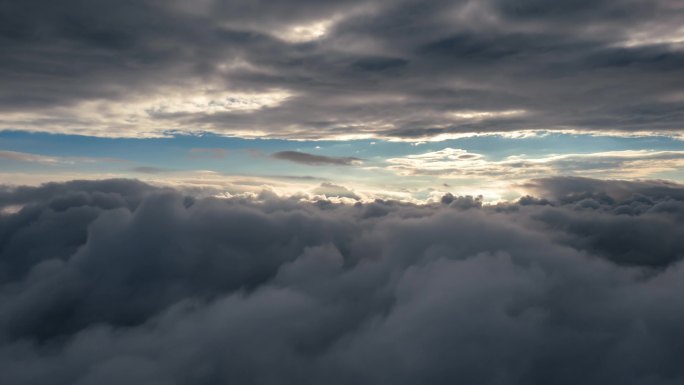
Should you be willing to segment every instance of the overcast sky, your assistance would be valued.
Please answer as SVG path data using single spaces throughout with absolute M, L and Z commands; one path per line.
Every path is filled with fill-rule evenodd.
M 682 124 L 684 116 L 684 4 L 679 0 L 451 1 L 213 1 L 63 1 L 27 0 L 0 2 L 0 160 L 4 180 L 35 184 L 50 179 L 90 178 L 104 174 L 185 184 L 201 175 L 308 177 L 355 180 L 356 187 L 372 197 L 384 192 L 407 198 L 424 198 L 430 191 L 455 185 L 483 187 L 531 177 L 574 174 L 598 177 L 682 179 Z M 194 148 L 186 144 L 198 137 L 209 138 Z M 288 191 L 310 190 L 316 186 L 290 186 Z M 491 192 L 491 199 L 503 198 L 505 191 Z M 471 139 L 475 136 L 494 136 L 498 139 Z

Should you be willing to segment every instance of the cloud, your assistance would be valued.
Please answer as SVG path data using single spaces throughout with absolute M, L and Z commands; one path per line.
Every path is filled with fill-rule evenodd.
M 246 7 L 243 1 L 205 0 L 193 7 L 173 2 L 140 1 L 121 8 L 103 0 L 93 0 L 86 6 L 74 1 L 61 2 L 60 8 L 45 0 L 29 0 L 3 7 L 0 82 L 0 128 L 113 137 L 160 137 L 179 133 L 211 132 L 227 136 L 313 139 L 383 138 L 397 140 L 430 140 L 464 135 L 519 132 L 529 130 L 557 130 L 625 135 L 636 133 L 681 136 L 683 60 L 681 21 L 683 10 L 678 0 L 589 1 L 569 0 L 559 2 L 487 0 L 483 1 L 353 1 L 343 4 L 305 0 Z
M 675 384 L 684 378 L 680 362 L 682 327 L 684 187 L 663 182 L 631 182 L 567 178 L 531 181 L 531 186 L 551 194 L 514 203 L 484 205 L 476 198 L 452 197 L 428 206 L 380 200 L 365 204 L 304 203 L 272 197 L 262 200 L 197 198 L 130 180 L 82 181 L 0 189 L 0 207 L 23 206 L 0 213 L 0 368 L 5 382 L 27 384 L 183 383 L 288 383 L 365 384 L 390 383 L 573 384 Z
M 20 152 L 10 151 L 0 151 L 0 159 L 5 159 L 14 161 L 34 163 L 51 164 L 57 164 L 61 162 L 60 158 Z
M 46 165 L 67 165 L 79 163 L 94 163 L 98 162 L 115 163 L 126 163 L 127 161 L 123 159 L 104 157 L 75 157 L 71 156 L 67 157 L 61 156 L 50 156 L 38 154 L 22 152 L 0 150 L 0 160 L 4 159 L 12 161 L 31 163 L 36 163 Z
M 684 151 L 629 150 L 600 152 L 580 154 L 556 154 L 534 157 L 523 155 L 509 156 L 501 160 L 489 160 L 481 154 L 468 152 L 462 149 L 446 148 L 441 150 L 387 159 L 389 169 L 401 175 L 434 175 L 446 177 L 467 177 L 471 176 L 490 177 L 499 177 L 504 176 L 508 179 L 524 179 L 553 176 L 579 174 L 587 176 L 601 177 L 644 178 L 661 172 L 674 171 L 684 168 Z
M 272 154 L 272 158 L 280 159 L 302 164 L 313 165 L 327 165 L 325 164 L 334 165 L 355 165 L 361 163 L 361 159 L 353 157 L 334 157 L 318 155 L 295 151 L 282 151 Z
M 156 167 L 150 166 L 138 166 L 133 168 L 130 170 L 136 173 L 149 174 L 158 174 L 170 172 L 176 171 L 175 170 L 167 168 Z
M 350 198 L 354 200 L 360 200 L 361 197 L 351 190 L 343 186 L 337 185 L 333 183 L 328 182 L 324 182 L 319 186 L 311 191 L 313 194 L 322 195 L 326 197 L 339 197 Z
M 554 177 L 534 180 L 522 184 L 523 187 L 536 194 L 564 203 L 572 202 L 596 195 L 602 195 L 608 198 L 613 202 L 627 199 L 634 194 L 661 198 L 670 197 L 679 200 L 684 200 L 684 186 L 675 182 L 662 180 L 640 181 L 616 180 L 603 180 L 580 177 Z

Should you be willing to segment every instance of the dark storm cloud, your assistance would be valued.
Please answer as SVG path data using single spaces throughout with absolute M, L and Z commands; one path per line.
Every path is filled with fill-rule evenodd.
M 679 1 L 670 0 L 456 1 L 378 1 L 337 3 L 306 1 L 270 2 L 265 6 L 243 1 L 203 1 L 189 6 L 183 2 L 131 1 L 63 1 L 30 0 L 0 2 L 0 107 L 5 112 L 29 114 L 4 117 L 2 127 L 86 132 L 101 135 L 161 134 L 162 127 L 243 135 L 251 131 L 270 136 L 305 138 L 346 137 L 350 135 L 414 138 L 452 133 L 571 128 L 600 131 L 679 131 L 684 118 L 681 90 L 684 86 L 684 52 L 681 48 L 683 9 Z M 97 100 L 105 103 L 151 101 L 173 89 L 189 95 L 209 87 L 220 91 L 263 92 L 285 89 L 293 95 L 281 103 L 254 110 L 228 110 L 164 112 L 158 105 L 145 106 L 136 122 L 149 117 L 155 123 L 123 132 L 118 128 L 129 117 L 121 111 L 107 114 L 121 119 L 107 123 L 81 113 L 76 103 Z M 315 29 L 319 22 L 324 35 L 292 40 L 294 28 Z M 495 113 L 483 119 L 453 117 L 460 111 L 481 111 Z M 495 114 L 507 111 L 525 111 L 518 115 Z
M 294 151 L 282 151 L 272 154 L 272 158 L 280 159 L 303 164 L 312 165 L 323 165 L 327 164 L 332 165 L 353 165 L 361 162 L 360 158 L 350 157 L 334 157 L 318 155 Z
M 389 201 L 340 206 L 329 202 L 306 203 L 272 197 L 266 200 L 194 198 L 129 180 L 81 181 L 37 187 L 2 188 L 0 206 L 23 204 L 20 211 L 0 213 L 0 368 L 4 382 L 15 384 L 107 384 L 136 383 L 184 384 L 257 383 L 282 384 L 474 383 L 485 384 L 677 384 L 684 381 L 680 352 L 684 349 L 684 306 L 681 300 L 684 278 L 684 203 L 681 186 L 653 182 L 635 183 L 558 178 L 533 182 L 537 188 L 555 192 L 547 197 L 525 197 L 518 203 L 487 206 L 479 198 L 447 196 L 438 204 L 421 206 Z

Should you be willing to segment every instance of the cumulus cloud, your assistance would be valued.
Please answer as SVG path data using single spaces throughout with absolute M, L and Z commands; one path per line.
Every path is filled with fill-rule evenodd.
M 322 195 L 328 197 L 344 197 L 349 198 L 360 201 L 361 197 L 353 191 L 349 189 L 344 186 L 339 185 L 329 182 L 323 182 L 316 188 L 312 190 L 312 193 Z
M 332 165 L 355 165 L 361 163 L 361 159 L 354 157 L 334 157 L 318 155 L 295 151 L 281 151 L 272 154 L 272 158 L 280 159 L 303 164 L 312 165 L 323 165 L 327 164 Z
M 385 138 L 405 140 L 428 140 L 456 135 L 541 129 L 610 133 L 661 132 L 677 136 L 681 129 L 684 56 L 681 22 L 684 10 L 678 0 L 522 1 L 399 1 L 383 0 L 332 2 L 302 0 L 255 5 L 239 0 L 204 0 L 190 7 L 178 1 L 162 2 L 147 0 L 119 4 L 104 0 L 60 2 L 59 7 L 46 0 L 2 3 L 0 66 L 0 128 L 125 137 L 165 136 L 177 132 L 211 132 L 233 136 L 308 139 Z
M 303 203 L 271 196 L 261 200 L 197 198 L 130 180 L 82 181 L 0 189 L 0 207 L 22 207 L 0 212 L 0 366 L 4 382 L 15 384 L 196 383 L 342 384 L 415 383 L 546 384 L 675 384 L 684 381 L 680 358 L 684 336 L 684 306 L 680 299 L 684 284 L 684 187 L 662 182 L 627 182 L 569 178 L 530 181 L 530 189 L 549 194 L 496 205 L 483 205 L 480 198 L 450 196 L 431 206 L 385 201 L 347 205 L 322 202 Z

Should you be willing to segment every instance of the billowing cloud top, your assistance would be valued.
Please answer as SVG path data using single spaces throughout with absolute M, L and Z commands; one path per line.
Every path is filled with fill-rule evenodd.
M 0 129 L 39 131 L 122 137 L 162 136 L 177 132 L 212 132 L 224 135 L 310 139 L 385 138 L 409 140 L 438 139 L 467 134 L 543 129 L 612 133 L 661 132 L 676 135 L 682 128 L 684 105 L 684 27 L 684 7 L 679 0 L 581 0 L 389 1 L 385 0 L 332 2 L 303 0 L 273 1 L 257 6 L 251 1 L 123 1 L 71 1 L 26 0 L 0 2 Z
M 558 178 L 533 181 L 528 187 L 542 196 L 526 196 L 517 202 L 484 207 L 480 198 L 445 196 L 440 204 L 418 205 L 387 201 L 342 206 L 326 201 L 306 203 L 264 195 L 257 199 L 199 199 L 129 180 L 84 181 L 0 190 L 0 368 L 3 383 L 14 384 L 336 384 L 457 384 L 681 384 L 684 380 L 680 354 L 684 335 L 684 268 L 684 187 L 672 183 L 604 181 L 579 178 Z

